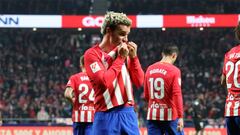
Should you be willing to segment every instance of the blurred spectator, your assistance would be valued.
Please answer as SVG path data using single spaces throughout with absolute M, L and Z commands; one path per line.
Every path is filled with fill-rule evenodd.
M 49 116 L 49 115 L 45 109 L 45 107 L 43 106 L 40 107 L 42 108 L 38 111 L 37 116 L 37 120 L 40 121 L 48 121 L 50 117 Z
M 0 125 L 1 127 L 3 123 L 2 116 L 2 112 L 0 110 Z
M 201 114 L 204 112 L 203 108 L 204 108 L 200 102 L 201 102 L 201 99 L 199 98 L 195 100 L 194 100 L 192 104 L 192 105 L 191 109 L 190 107 L 188 111 L 191 113 L 194 126 L 195 127 L 196 135 L 203 135 L 204 123 L 203 119 L 202 118 L 203 115 Z

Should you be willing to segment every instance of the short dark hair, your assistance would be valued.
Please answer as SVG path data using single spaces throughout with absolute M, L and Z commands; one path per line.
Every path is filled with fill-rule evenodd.
M 178 45 L 176 45 L 173 43 L 166 43 L 163 48 L 162 54 L 163 53 L 165 55 L 170 55 L 174 53 L 175 53 L 179 54 L 179 50 L 177 46 Z
M 238 42 L 240 41 L 240 22 L 237 23 L 239 24 L 235 27 L 234 32 L 235 30 L 235 36 Z

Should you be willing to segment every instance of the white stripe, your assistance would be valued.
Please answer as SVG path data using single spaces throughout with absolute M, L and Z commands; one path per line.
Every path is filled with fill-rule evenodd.
M 116 51 L 115 50 L 108 53 L 108 55 L 113 59 L 117 58 L 116 57 Z
M 125 86 L 128 99 L 128 101 L 133 101 L 133 97 L 131 89 L 132 89 L 131 85 L 130 76 L 128 72 L 125 64 L 122 66 L 122 70 L 121 71 L 124 84 L 124 86 Z
M 84 122 L 84 111 L 80 111 L 80 122 Z
M 111 100 L 111 99 L 108 89 L 103 93 L 104 100 L 107 107 L 107 109 L 109 109 L 113 107 Z
M 115 89 L 115 94 L 118 104 L 118 105 L 122 105 L 124 103 L 121 92 L 119 85 L 117 81 L 117 80 L 116 78 L 113 82 L 113 85 Z
M 230 107 L 231 109 L 232 102 L 228 102 L 226 105 L 226 116 L 230 116 Z
M 172 109 L 170 108 L 168 108 L 168 119 L 169 121 L 172 120 Z
M 78 114 L 78 111 L 75 111 L 75 118 L 74 122 L 78 122 L 78 116 L 79 118 Z
M 239 101 L 236 101 L 234 107 L 234 116 L 238 116 L 239 103 Z
M 160 110 L 160 120 L 164 120 L 164 109 L 162 107 Z
M 152 120 L 156 120 L 156 116 L 157 110 L 153 108 L 152 111 Z
M 147 116 L 147 120 L 150 120 L 150 113 L 151 109 L 149 107 L 148 109 Z
M 87 111 L 87 115 L 88 113 L 87 118 L 87 122 L 91 122 L 92 115 L 91 111 Z

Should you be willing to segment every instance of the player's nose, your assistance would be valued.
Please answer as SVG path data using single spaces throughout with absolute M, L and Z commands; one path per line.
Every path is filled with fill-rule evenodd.
M 124 36 L 123 41 L 124 42 L 128 42 L 128 36 Z

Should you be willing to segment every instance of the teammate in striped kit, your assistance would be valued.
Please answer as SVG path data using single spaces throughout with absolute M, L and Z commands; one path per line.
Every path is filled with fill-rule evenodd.
M 179 51 L 177 45 L 171 44 L 166 44 L 164 48 L 162 53 L 162 57 L 161 61 L 155 63 L 149 66 L 145 74 L 144 89 L 144 96 L 148 104 L 147 121 L 148 119 L 147 127 L 149 135 L 157 135 L 155 134 L 161 135 L 168 134 L 170 135 L 183 134 L 183 105 L 181 89 L 181 72 L 177 67 L 173 65 L 178 55 Z
M 94 91 L 90 82 L 89 78 L 85 72 L 84 63 L 84 59 L 82 55 L 80 58 L 80 67 L 82 71 L 82 72 L 72 75 L 69 80 L 66 86 L 65 92 L 64 94 L 67 99 L 71 102 L 73 106 L 72 111 L 73 131 L 74 135 L 92 135 L 92 128 L 95 110 L 94 109 Z
M 131 21 L 125 14 L 121 13 L 112 12 L 108 12 L 105 16 L 103 24 L 101 28 L 101 33 L 103 34 L 103 38 L 100 44 L 96 44 L 91 48 L 86 51 L 84 55 L 85 59 L 84 60 L 86 64 L 86 70 L 89 77 L 93 86 L 95 93 L 95 97 L 94 106 L 96 110 L 93 126 L 94 135 L 120 135 L 124 134 L 133 135 L 139 135 L 139 131 L 136 114 L 134 111 L 134 102 L 132 82 L 136 87 L 142 86 L 144 78 L 144 73 L 141 67 L 139 60 L 137 56 L 137 45 L 132 42 L 128 42 L 128 36 L 130 32 L 131 25 Z
M 226 53 L 224 58 L 224 62 L 221 79 L 221 84 L 226 87 L 228 91 L 228 95 L 226 99 L 225 110 L 225 116 L 226 124 L 228 135 L 240 135 L 240 76 L 240 71 L 239 73 L 240 67 L 240 45 L 238 44 L 237 46 L 232 48 L 231 50 Z M 240 22 L 237 27 L 235 29 L 235 34 L 238 41 L 240 41 Z

